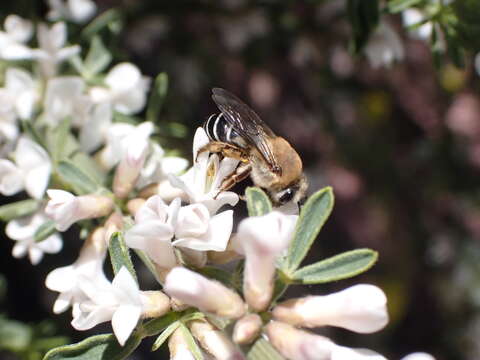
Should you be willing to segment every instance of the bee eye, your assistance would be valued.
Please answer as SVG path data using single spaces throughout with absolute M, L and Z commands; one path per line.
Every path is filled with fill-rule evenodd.
M 294 191 L 290 188 L 288 188 L 279 194 L 279 202 L 283 204 L 288 202 L 292 199 L 294 195 Z

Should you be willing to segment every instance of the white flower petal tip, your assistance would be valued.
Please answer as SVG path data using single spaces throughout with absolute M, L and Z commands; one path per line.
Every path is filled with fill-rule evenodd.
M 32 35 L 33 27 L 31 22 L 16 15 L 10 15 L 6 17 L 4 24 L 4 31 L 0 31 L 0 59 L 11 60 L 31 59 L 34 51 L 24 44 L 29 41 Z
M 113 200 L 109 197 L 98 195 L 93 195 L 75 196 L 67 191 L 50 189 L 46 192 L 50 199 L 45 209 L 46 214 L 56 223 L 56 227 L 58 231 L 65 231 L 74 223 L 80 220 L 102 217 L 107 215 L 113 210 Z
M 223 317 L 233 319 L 240 318 L 245 312 L 245 305 L 239 295 L 218 282 L 206 278 L 194 272 L 184 268 L 176 267 L 170 271 L 165 280 L 164 291 L 173 298 L 176 298 L 184 303 L 198 308 L 204 311 Z
M 234 342 L 241 345 L 246 344 L 252 343 L 260 334 L 262 325 L 263 325 L 262 320 L 258 314 L 248 314 L 237 321 L 234 326 L 232 338 Z
M 274 308 L 273 313 L 274 318 L 296 326 L 315 327 L 327 325 L 340 327 L 360 333 L 370 333 L 375 332 L 385 327 L 388 322 L 387 304 L 387 300 L 385 295 L 381 289 L 375 286 L 366 284 L 359 284 L 346 289 L 337 293 L 323 296 L 310 296 L 298 299 L 292 299 L 278 305 Z
M 262 311 L 269 305 L 273 291 L 274 286 L 275 266 L 276 258 L 286 250 L 292 237 L 297 216 L 290 216 L 274 211 L 266 215 L 259 217 L 252 217 L 245 219 L 239 224 L 235 245 L 239 253 L 244 254 L 246 259 L 245 263 L 244 282 L 244 295 L 247 302 L 252 308 L 258 311 Z
M 331 360 L 388 360 L 383 356 L 373 351 L 368 349 L 354 349 L 337 345 L 332 348 Z
M 431 355 L 427 353 L 423 352 L 414 352 L 416 353 L 412 353 L 402 358 L 401 360 L 435 360 L 435 358 Z
M 54 21 L 62 19 L 71 21 L 77 23 L 83 23 L 87 21 L 92 18 L 95 13 L 97 9 L 95 2 L 91 0 L 67 0 L 66 2 L 63 0 L 49 0 L 49 4 L 50 10 L 47 15 L 47 18 L 52 21 Z
M 285 358 L 295 360 L 330 360 L 331 358 L 333 348 L 336 346 L 331 340 L 322 336 L 313 334 L 297 329 L 290 325 L 281 322 L 273 321 L 266 325 L 265 330 L 268 337 L 269 341 Z

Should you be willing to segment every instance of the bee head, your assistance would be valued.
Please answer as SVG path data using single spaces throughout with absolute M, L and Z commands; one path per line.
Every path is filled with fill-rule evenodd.
M 283 189 L 277 190 L 273 190 L 269 191 L 270 198 L 275 206 L 279 206 L 289 202 L 293 201 L 297 203 L 301 202 L 305 197 L 308 184 L 304 175 L 302 175 L 300 179 L 296 182 Z

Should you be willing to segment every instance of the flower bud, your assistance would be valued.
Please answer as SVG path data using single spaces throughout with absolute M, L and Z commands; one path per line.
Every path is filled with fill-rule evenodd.
M 65 231 L 74 223 L 80 220 L 96 218 L 108 215 L 112 211 L 113 205 L 112 199 L 106 196 L 90 194 L 91 195 L 75 196 L 68 192 L 61 190 L 48 190 L 47 193 L 50 198 L 45 209 L 46 214 L 56 222 L 56 229 L 59 231 Z
M 239 224 L 236 243 L 239 251 L 245 255 L 244 290 L 244 295 L 247 302 L 250 307 L 257 311 L 264 311 L 268 306 L 272 296 L 274 287 L 275 265 L 276 258 L 286 249 L 292 236 L 295 222 L 297 218 L 296 216 L 289 216 L 276 212 L 272 212 L 266 215 L 258 217 L 251 217 L 244 220 Z
M 423 352 L 414 352 L 416 353 L 412 353 L 402 358 L 401 360 L 435 360 L 435 358 L 431 355 L 427 353 Z
M 177 328 L 169 338 L 168 345 L 171 360 L 195 360 L 195 358 L 191 352 L 190 352 L 188 344 L 184 337 L 181 329 Z
M 139 139 L 138 143 L 133 143 L 128 147 L 125 155 L 116 169 L 113 182 L 113 189 L 115 196 L 122 199 L 127 197 L 134 187 L 139 176 L 145 161 L 149 144 L 148 139 Z
M 185 303 L 198 308 L 203 311 L 209 312 L 221 317 L 233 319 L 241 317 L 245 311 L 245 306 L 242 300 L 238 294 L 216 281 L 208 279 L 190 270 L 180 267 L 176 267 L 167 275 L 164 287 L 164 291 L 172 297 L 174 297 Z
M 233 330 L 233 334 L 232 338 L 235 343 L 240 344 L 249 344 L 253 342 L 259 335 L 261 330 L 262 324 L 262 320 L 258 314 L 250 314 L 243 317 L 237 321 L 235 325 Z
M 136 216 L 135 215 L 140 208 L 145 204 L 146 200 L 141 198 L 136 198 L 129 200 L 127 204 L 127 208 L 129 212 L 132 216 Z
M 216 359 L 229 360 L 244 360 L 245 358 L 243 354 L 239 350 L 227 337 L 224 332 L 218 330 L 206 321 L 196 320 L 189 323 L 190 331 L 191 329 L 193 335 L 199 342 L 202 348 L 204 349 Z
M 333 342 L 327 338 L 319 335 L 316 335 L 297 329 L 290 325 L 281 322 L 273 321 L 265 327 L 266 333 L 271 344 L 286 358 L 292 360 L 331 360 L 332 350 L 335 346 Z
M 142 291 L 141 294 L 143 310 L 142 314 L 144 318 L 148 318 L 159 317 L 167 313 L 170 309 L 170 298 L 161 291 Z
M 273 315 L 275 319 L 297 326 L 310 327 L 315 327 L 327 325 L 336 326 L 360 333 L 369 333 L 377 331 L 383 328 L 388 323 L 388 315 L 386 305 L 387 300 L 385 295 L 381 289 L 375 286 L 367 284 L 360 284 L 348 288 L 339 292 L 323 296 L 310 296 L 298 299 L 291 299 L 276 306 L 273 311 Z

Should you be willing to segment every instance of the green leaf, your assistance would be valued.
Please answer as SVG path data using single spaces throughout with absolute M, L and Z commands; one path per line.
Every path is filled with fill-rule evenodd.
M 3 318 L 0 318 L 0 349 L 3 349 L 13 351 L 23 351 L 28 350 L 32 340 L 32 329 L 25 324 L 18 321 L 11 320 Z
M 270 200 L 263 190 L 259 188 L 255 187 L 248 187 L 245 192 L 247 201 L 247 205 L 249 216 L 261 216 L 266 214 L 272 211 L 272 206 Z
M 148 107 L 146 115 L 147 121 L 150 121 L 154 123 L 158 120 L 158 116 L 164 102 L 168 89 L 168 77 L 166 73 L 160 73 L 156 78 L 148 103 Z
M 36 231 L 34 235 L 34 241 L 36 242 L 40 242 L 44 240 L 55 233 L 56 232 L 55 223 L 54 221 L 50 220 L 48 220 L 48 221 L 41 225 Z
M 63 182 L 67 185 L 78 195 L 90 194 L 96 192 L 100 187 L 91 177 L 86 174 L 75 165 L 68 161 L 60 161 L 57 167 L 57 171 L 59 176 Z
M 308 284 L 316 284 L 330 282 L 352 277 L 366 271 L 374 265 L 378 257 L 378 253 L 370 249 L 358 249 L 343 253 L 304 267 L 296 271 L 293 275 L 292 280 L 297 283 Z
M 362 49 L 367 42 L 371 33 L 377 27 L 379 20 L 379 4 L 378 0 L 348 0 L 347 8 L 348 12 L 348 16 L 353 32 L 353 50 L 356 54 Z
M 146 336 L 152 336 L 156 335 L 161 332 L 173 323 L 179 320 L 182 314 L 183 313 L 171 312 L 161 317 L 150 320 L 143 324 L 143 330 Z
M 247 355 L 247 360 L 266 360 L 264 359 L 273 360 L 287 360 L 281 356 L 266 339 L 260 338 L 255 343 L 251 348 Z
M 76 152 L 71 158 L 71 162 L 75 164 L 81 171 L 89 176 L 95 183 L 103 185 L 106 179 L 106 174 L 93 159 L 92 157 L 82 152 Z
M 116 275 L 122 267 L 126 267 L 133 277 L 138 284 L 138 280 L 131 260 L 129 250 L 125 243 L 125 242 L 122 232 L 117 232 L 112 235 L 109 244 L 109 250 L 110 258 L 114 274 Z
M 187 345 L 190 351 L 196 360 L 203 360 L 204 358 L 202 354 L 202 352 L 192 335 L 189 329 L 182 323 L 180 323 L 179 329 L 181 330 Z
M 99 32 L 108 27 L 113 23 L 118 21 L 122 19 L 121 12 L 118 10 L 113 8 L 104 12 L 93 20 L 90 24 L 83 29 L 81 36 L 85 38 L 91 38 Z
M 306 202 L 302 208 L 296 226 L 294 237 L 289 247 L 286 259 L 282 265 L 282 270 L 287 276 L 293 274 L 303 260 L 317 236 L 332 211 L 334 200 L 333 192 L 331 187 L 326 187 L 313 194 Z
M 108 50 L 104 45 L 101 39 L 97 34 L 92 39 L 89 51 L 87 55 L 84 63 L 84 67 L 85 75 L 90 78 L 98 74 L 104 70 L 109 65 L 112 60 L 112 56 Z
M 235 284 L 232 280 L 232 276 L 230 272 L 223 270 L 222 269 L 210 266 L 207 266 L 197 270 L 199 273 L 207 277 L 218 281 L 222 283 L 228 287 L 233 287 L 237 289 L 237 290 L 241 289 L 241 284 L 237 283 Z
M 152 274 L 159 283 L 162 284 L 162 280 L 159 276 L 155 267 L 155 265 L 151 259 L 142 251 L 137 249 L 134 249 L 134 251 L 144 264 L 147 268 Z
M 47 141 L 49 149 L 50 154 L 53 162 L 58 163 L 59 161 L 68 157 L 68 154 L 65 150 L 68 138 L 70 134 L 70 119 L 65 117 L 59 124 L 59 125 L 52 130 L 47 132 Z
M 38 201 L 33 199 L 27 199 L 29 200 L 24 200 L 0 206 L 0 219 L 6 222 L 16 218 L 29 215 L 33 213 L 38 209 L 40 205 Z
M 93 336 L 75 344 L 63 346 L 50 350 L 42 360 L 119 360 L 124 359 L 136 349 L 140 343 L 142 338 L 136 333 L 133 333 L 124 346 L 120 346 L 117 340 L 113 334 L 108 334 Z
M 155 351 L 163 345 L 163 344 L 181 324 L 178 320 L 168 326 L 158 337 L 155 341 L 153 345 L 151 351 Z
M 390 13 L 398 13 L 403 11 L 411 7 L 421 4 L 425 0 L 392 0 L 388 2 L 387 8 Z

